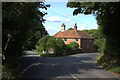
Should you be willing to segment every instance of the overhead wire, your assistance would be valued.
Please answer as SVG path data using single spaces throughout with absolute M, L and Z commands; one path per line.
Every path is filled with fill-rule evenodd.
M 92 27 L 93 25 L 87 23 L 83 23 L 83 22 L 76 19 L 71 18 L 63 15 L 59 13 L 58 13 L 48 10 L 48 11 L 53 13 L 56 14 L 57 14 L 65 18 L 70 18 L 72 20 L 80 22 L 80 23 L 89 25 L 89 27 Z M 94 27 L 96 27 L 95 25 Z

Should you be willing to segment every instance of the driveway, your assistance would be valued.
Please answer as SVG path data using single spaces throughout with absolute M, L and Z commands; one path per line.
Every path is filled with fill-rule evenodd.
M 105 79 L 103 80 L 118 80 L 118 76 L 109 72 L 105 71 L 101 68 L 95 63 L 95 60 L 99 53 L 91 53 L 77 54 L 69 56 L 61 57 L 41 57 L 35 53 L 32 53 L 28 51 L 27 52 L 25 56 L 21 58 L 21 66 L 20 73 L 19 77 L 23 80 L 24 79 L 29 79 L 33 80 L 37 79 L 39 80 L 43 79 L 48 80 L 65 79 L 65 80 L 67 79 L 78 80 L 82 78 L 84 79 L 88 79 L 91 78 L 93 80 L 93 79 L 97 80 L 97 79 L 101 80 Z

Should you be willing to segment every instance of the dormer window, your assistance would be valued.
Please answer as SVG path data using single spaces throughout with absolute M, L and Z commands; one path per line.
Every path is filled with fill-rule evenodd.
M 75 42 L 78 42 L 78 38 L 75 38 Z
M 64 38 L 64 42 L 68 41 L 67 40 L 67 38 Z

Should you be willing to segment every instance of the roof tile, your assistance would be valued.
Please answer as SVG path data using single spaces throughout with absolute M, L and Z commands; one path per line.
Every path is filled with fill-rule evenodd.
M 66 30 L 64 31 L 60 32 L 62 31 L 60 31 L 54 35 L 54 37 L 59 38 L 92 38 L 93 39 L 92 35 L 91 37 L 87 32 L 76 30 Z

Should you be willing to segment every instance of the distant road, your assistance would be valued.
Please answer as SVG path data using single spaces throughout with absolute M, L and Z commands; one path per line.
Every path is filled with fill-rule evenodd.
M 82 78 L 87 78 L 85 79 L 93 78 L 95 79 L 96 78 L 100 80 L 102 80 L 103 77 L 104 79 L 105 80 L 118 80 L 118 76 L 109 72 L 105 71 L 98 66 L 95 62 L 95 60 L 99 53 L 91 53 L 77 54 L 69 56 L 61 57 L 40 57 L 39 55 L 32 53 L 28 51 L 26 56 L 22 57 L 21 62 L 21 72 L 19 77 L 22 79 L 32 79 L 30 80 L 34 79 L 41 80 L 45 78 L 48 78 L 44 80 L 54 80 L 54 78 L 66 79 L 64 80 L 69 79 L 78 80 Z M 92 80 L 94 79 L 90 79 Z M 51 79 L 48 79 L 49 78 Z

